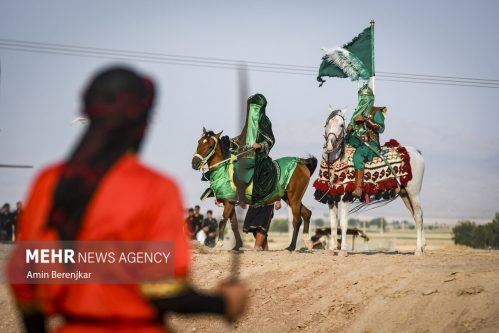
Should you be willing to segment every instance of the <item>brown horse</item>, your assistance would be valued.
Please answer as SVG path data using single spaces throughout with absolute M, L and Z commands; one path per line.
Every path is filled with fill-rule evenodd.
M 311 177 L 317 165 L 317 160 L 314 156 L 306 159 L 301 159 L 291 177 L 285 193 L 282 197 L 273 197 L 266 201 L 265 204 L 271 204 L 282 199 L 291 207 L 293 216 L 293 235 L 291 243 L 287 249 L 291 251 L 295 250 L 298 233 L 303 219 L 304 223 L 303 240 L 308 248 L 312 250 L 312 243 L 308 236 L 310 220 L 312 213 L 308 208 L 303 205 L 301 201 L 309 183 Z M 212 170 L 226 161 L 232 163 L 224 158 L 224 154 L 220 140 L 222 132 L 216 134 L 203 128 L 203 133 L 201 137 L 198 141 L 196 152 L 192 160 L 192 169 L 199 170 L 202 164 L 207 164 L 208 170 Z M 223 203 L 224 207 L 223 216 L 219 226 L 219 237 L 218 244 L 221 245 L 223 240 L 226 223 L 230 218 L 231 223 L 231 227 L 236 239 L 236 244 L 233 250 L 237 250 L 242 247 L 242 240 L 240 235 L 235 210 L 236 194 L 234 198 L 226 199 L 217 198 Z

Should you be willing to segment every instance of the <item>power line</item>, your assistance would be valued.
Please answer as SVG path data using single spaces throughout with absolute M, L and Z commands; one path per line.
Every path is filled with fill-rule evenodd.
M 418 78 L 408 76 L 404 76 L 400 75 L 401 76 L 395 75 L 390 76 L 386 75 L 379 75 L 378 77 L 393 79 L 406 79 L 422 81 L 448 82 L 457 83 L 478 84 L 486 86 L 495 86 L 499 85 L 499 83 L 478 82 L 474 82 L 463 80 L 438 79 Z
M 76 53 L 95 54 L 113 56 L 126 56 L 140 59 L 167 60 L 186 62 L 193 62 L 211 64 L 230 66 L 239 65 L 242 63 L 249 64 L 253 67 L 276 69 L 280 69 L 292 71 L 310 71 L 310 69 L 291 68 L 298 66 L 270 63 L 235 60 L 216 58 L 197 57 L 193 56 L 175 55 L 157 53 L 130 51 L 118 50 L 90 47 L 81 47 L 70 45 L 54 44 L 34 42 L 30 42 L 16 41 L 0 39 L 0 47 L 5 45 L 7 47 L 23 49 L 35 49 Z
M 204 64 L 199 64 L 182 62 L 170 61 L 147 59 L 143 59 L 131 57 L 119 56 L 108 56 L 95 54 L 91 54 L 64 52 L 58 52 L 41 50 L 31 49 L 20 49 L 13 47 L 3 47 L 0 43 L 0 49 L 4 49 L 16 51 L 22 51 L 36 53 L 73 56 L 103 59 L 121 60 L 128 61 L 137 61 L 144 62 L 165 64 L 180 65 L 194 67 L 202 67 L 222 69 L 241 70 L 249 70 L 253 71 L 286 74 L 310 75 L 314 75 L 316 74 L 306 73 L 292 72 L 282 71 L 266 70 L 255 68 L 241 67 L 237 65 L 225 66 L 220 66 Z
M 112 49 L 92 47 L 85 47 L 67 44 L 33 42 L 5 39 L 0 39 L 0 43 L 13 43 L 19 46 L 24 45 L 35 45 L 61 48 L 77 50 L 90 50 L 102 52 L 121 53 L 140 56 L 165 57 L 181 59 L 183 58 L 201 60 L 224 63 L 230 65 L 234 64 L 235 62 L 240 63 L 275 66 L 288 68 L 290 70 L 294 70 L 298 69 L 308 71 L 312 70 L 316 73 L 317 67 L 315 66 L 310 66 L 291 64 L 284 64 L 268 62 L 248 61 L 238 60 L 223 58 L 213 58 L 194 56 L 168 54 L 153 52 L 134 51 L 130 50 Z M 499 82 L 499 79 L 491 79 L 475 78 L 455 76 L 447 76 L 423 74 L 419 74 L 395 72 L 388 72 L 378 71 L 378 74 L 411 76 L 436 78 L 457 79 L 480 81 Z
M 0 43 L 13 43 L 19 45 L 34 45 L 54 47 L 65 48 L 69 48 L 77 50 L 91 50 L 103 52 L 124 53 L 128 54 L 145 55 L 160 57 L 188 58 L 191 59 L 200 59 L 230 63 L 238 62 L 239 63 L 267 65 L 289 67 L 299 67 L 303 69 L 315 69 L 315 67 L 310 66 L 290 65 L 274 63 L 240 60 L 217 58 L 200 57 L 194 56 L 178 55 L 159 53 L 151 52 L 135 51 L 115 49 L 111 49 L 92 47 L 86 47 L 64 44 L 44 43 L 5 39 L 0 39 Z
M 272 73 L 317 76 L 316 67 L 287 64 L 282 64 L 265 62 L 233 60 L 229 59 L 166 54 L 149 52 L 142 52 L 78 46 L 72 45 L 32 42 L 4 39 L 0 39 L 0 48 L 9 50 L 18 51 L 71 56 L 112 59 L 116 60 L 135 61 L 198 67 L 239 70 L 247 70 Z M 426 84 L 455 86 L 489 88 L 499 88 L 499 80 L 450 76 L 388 72 L 378 72 L 378 80 L 385 81 Z
M 499 88 L 499 86 L 493 86 L 477 85 L 467 84 L 449 83 L 429 82 L 424 81 L 406 80 L 390 79 L 384 78 L 382 78 L 378 80 L 384 81 L 395 82 L 399 82 L 421 84 L 441 85 L 452 86 L 472 87 L 487 88 L 495 88 L 495 89 Z
M 423 77 L 440 78 L 461 79 L 476 81 L 483 81 L 498 82 L 499 84 L 499 80 L 493 79 L 473 78 L 466 77 L 446 76 L 431 75 L 425 74 L 414 74 L 406 73 L 386 72 L 377 72 L 381 74 L 394 75 L 405 75 Z

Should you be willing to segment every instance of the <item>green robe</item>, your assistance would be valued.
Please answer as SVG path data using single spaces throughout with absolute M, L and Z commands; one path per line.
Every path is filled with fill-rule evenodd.
M 237 178 L 241 181 L 248 184 L 253 180 L 253 188 L 252 199 L 254 202 L 263 198 L 274 189 L 277 180 L 277 176 L 274 164 L 272 160 L 268 155 L 275 142 L 275 139 L 272 130 L 272 124 L 264 112 L 257 115 L 252 114 L 251 109 L 252 105 L 250 105 L 250 112 L 248 116 L 246 135 L 246 147 L 250 147 L 255 143 L 261 144 L 262 148 L 255 151 L 251 151 L 238 159 L 235 164 L 235 173 Z
M 347 139 L 347 143 L 357 149 L 356 150 L 352 158 L 353 160 L 355 170 L 365 170 L 365 162 L 371 162 L 376 155 L 373 151 L 366 146 L 363 142 L 361 142 L 355 134 L 355 129 L 353 135 L 349 135 Z M 383 112 L 379 111 L 374 115 L 374 121 L 381 126 L 379 133 L 383 132 L 385 127 L 384 122 L 384 116 Z M 369 144 L 372 148 L 379 152 L 380 148 L 378 144 L 375 140 L 370 140 Z
M 357 170 L 365 170 L 365 162 L 371 162 L 376 155 L 376 154 L 359 139 L 367 132 L 367 125 L 364 123 L 360 126 L 355 123 L 355 119 L 358 115 L 362 115 L 366 118 L 371 118 L 371 111 L 374 104 L 374 94 L 367 84 L 360 88 L 358 92 L 359 101 L 349 124 L 353 126 L 353 133 L 347 137 L 347 143 L 355 148 L 356 148 L 353 158 L 354 168 Z M 383 112 L 379 111 L 374 115 L 374 122 L 381 126 L 379 133 L 383 132 L 385 127 L 384 122 L 384 116 Z M 379 153 L 380 149 L 379 145 L 376 141 L 372 140 L 367 144 Z

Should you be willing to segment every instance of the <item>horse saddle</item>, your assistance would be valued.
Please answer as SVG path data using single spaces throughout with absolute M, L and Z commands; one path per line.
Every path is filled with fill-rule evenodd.
M 227 171 L 228 173 L 228 179 L 230 179 L 230 187 L 233 191 L 237 193 L 237 189 L 235 181 L 235 175 L 234 166 L 237 159 L 233 154 L 228 165 Z M 211 197 L 215 197 L 215 193 L 210 185 L 203 193 L 200 198 L 201 201 Z M 252 195 L 253 191 L 253 180 L 252 178 L 245 191 L 246 197 L 251 200 Z M 211 172 L 207 171 L 209 172 L 204 173 L 201 180 L 204 181 L 210 181 Z

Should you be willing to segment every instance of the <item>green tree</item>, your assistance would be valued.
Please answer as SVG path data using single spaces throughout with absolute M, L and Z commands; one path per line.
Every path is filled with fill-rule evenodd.
M 361 227 L 362 225 L 362 221 L 358 219 L 352 218 L 351 217 L 348 221 L 348 225 L 352 227 Z
M 464 221 L 457 224 L 452 230 L 454 234 L 453 238 L 455 243 L 465 245 L 476 248 L 488 248 L 499 249 L 499 213 L 496 213 L 495 217 L 490 223 L 483 225 L 477 225 L 473 222 L 469 221 Z
M 474 222 L 468 221 L 460 221 L 452 230 L 454 235 L 453 239 L 455 243 L 455 244 L 459 244 L 469 246 L 473 246 L 473 233 L 476 228 L 476 224 Z
M 383 227 L 383 231 L 385 231 L 387 226 L 387 222 L 386 219 L 382 218 L 375 218 L 369 221 L 368 225 L 371 226 L 375 226 L 379 228 Z
M 269 231 L 272 232 L 282 232 L 280 233 L 288 232 L 288 220 L 286 219 L 281 218 L 277 218 L 272 220 L 270 226 Z
M 320 218 L 319 218 L 312 220 L 312 224 L 318 227 L 321 227 L 325 225 L 325 223 L 324 219 Z
M 479 225 L 473 230 L 472 235 L 472 246 L 476 248 L 486 248 L 490 246 L 492 233 L 490 233 L 488 229 L 489 229 L 488 225 Z

